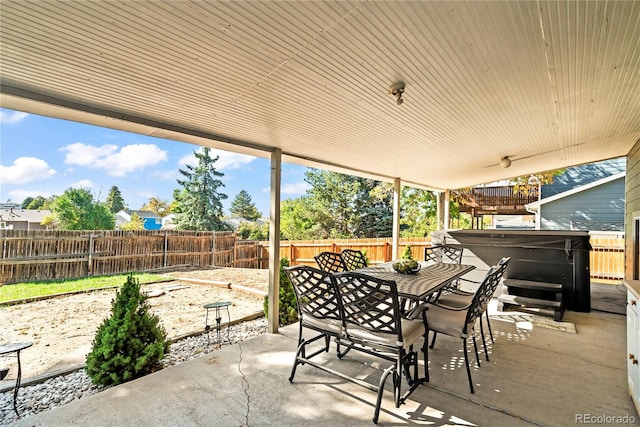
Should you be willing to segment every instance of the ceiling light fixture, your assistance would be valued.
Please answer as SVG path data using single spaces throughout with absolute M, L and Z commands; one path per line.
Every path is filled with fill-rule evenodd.
M 511 165 L 511 161 L 508 156 L 505 156 L 501 158 L 500 162 L 500 166 L 503 168 L 509 168 Z
M 397 101 L 397 105 L 401 105 L 404 101 L 402 97 L 403 94 L 405 89 L 405 84 L 402 80 L 391 85 L 389 89 L 388 93 L 393 95 L 396 97 Z

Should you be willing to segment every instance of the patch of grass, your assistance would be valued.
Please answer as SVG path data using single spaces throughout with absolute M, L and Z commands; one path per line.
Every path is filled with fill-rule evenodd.
M 0 303 L 12 300 L 34 298 L 36 297 L 68 292 L 74 292 L 116 286 L 122 286 L 127 280 L 128 273 L 119 275 L 102 276 L 74 279 L 57 280 L 8 284 L 0 287 Z M 145 273 L 134 273 L 134 277 L 138 279 L 141 284 L 149 283 L 168 279 L 167 276 Z

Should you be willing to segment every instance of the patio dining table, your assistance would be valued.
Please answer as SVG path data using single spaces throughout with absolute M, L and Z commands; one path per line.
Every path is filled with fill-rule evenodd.
M 444 263 L 429 264 L 421 262 L 421 268 L 418 272 L 411 274 L 403 274 L 396 272 L 393 268 L 393 261 L 366 267 L 355 271 L 382 279 L 395 281 L 399 297 L 418 301 L 422 301 L 426 300 L 446 286 L 474 269 L 475 266 L 462 264 Z

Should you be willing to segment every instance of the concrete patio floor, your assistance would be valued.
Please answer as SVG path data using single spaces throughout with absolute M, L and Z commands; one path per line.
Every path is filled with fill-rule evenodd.
M 486 362 L 481 354 L 481 367 L 472 370 L 476 393 L 469 393 L 460 340 L 439 336 L 434 349 L 429 351 L 431 383 L 420 386 L 410 397 L 407 403 L 395 409 L 390 391 L 385 393 L 378 425 L 567 426 L 597 421 L 612 425 L 616 416 L 640 426 L 640 419 L 627 392 L 626 359 L 626 319 L 624 315 L 595 309 L 588 313 L 566 312 L 563 321 L 574 324 L 577 334 L 550 328 L 530 317 L 495 312 L 495 302 L 491 308 L 495 343 L 490 346 L 490 362 Z M 279 334 L 269 334 L 224 347 L 220 350 L 46 412 L 17 421 L 16 426 L 300 426 L 372 426 L 375 396 L 373 392 L 309 366 L 299 366 L 293 383 L 288 382 L 297 338 L 297 324 L 280 329 Z M 332 344 L 331 352 L 319 356 L 332 368 L 376 384 L 382 373 L 379 361 L 353 351 L 344 359 L 338 361 Z

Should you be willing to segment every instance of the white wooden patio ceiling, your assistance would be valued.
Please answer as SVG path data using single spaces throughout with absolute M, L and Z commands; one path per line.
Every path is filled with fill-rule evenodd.
M 1 1 L 0 6 L 0 103 L 4 107 L 267 157 L 274 147 L 282 149 L 283 161 L 318 166 L 386 179 L 401 178 L 405 184 L 437 189 L 454 189 L 504 178 L 626 155 L 640 136 L 640 1 L 547 1 L 448 2 L 414 1 L 294 2 Z M 407 83 L 402 106 L 387 89 L 399 79 Z M 503 169 L 498 164 L 502 156 L 511 156 L 513 166 Z

